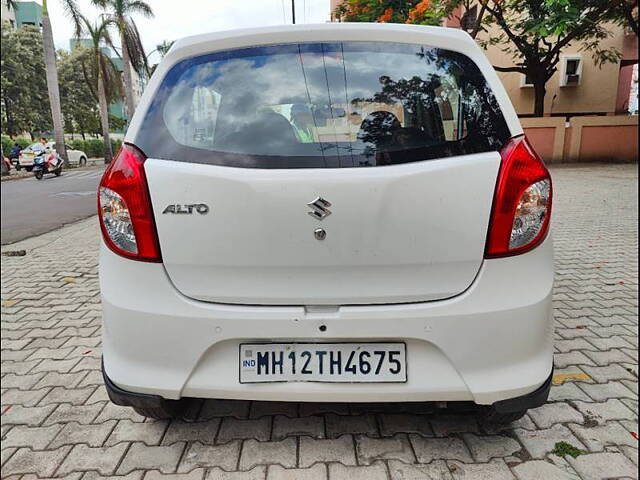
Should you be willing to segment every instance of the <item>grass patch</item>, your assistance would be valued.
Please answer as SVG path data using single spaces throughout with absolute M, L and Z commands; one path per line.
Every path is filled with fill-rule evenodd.
M 560 441 L 555 444 L 554 449 L 550 452 L 560 457 L 563 457 L 568 455 L 574 458 L 578 457 L 585 452 L 564 441 Z

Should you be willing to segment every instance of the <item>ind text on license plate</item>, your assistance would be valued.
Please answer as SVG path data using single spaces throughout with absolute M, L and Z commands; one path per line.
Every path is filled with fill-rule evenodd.
M 239 344 L 239 367 L 241 383 L 275 382 L 407 382 L 406 345 L 399 343 L 284 343 L 262 344 Z

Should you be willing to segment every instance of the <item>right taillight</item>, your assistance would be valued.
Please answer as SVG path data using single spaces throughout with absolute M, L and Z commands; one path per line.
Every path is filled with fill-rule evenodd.
M 550 174 L 542 160 L 535 152 L 525 136 L 520 136 L 510 140 L 500 151 L 502 159 L 497 181 L 485 254 L 485 258 L 500 257 L 523 253 L 537 246 L 545 237 L 549 227 L 552 201 L 552 186 Z

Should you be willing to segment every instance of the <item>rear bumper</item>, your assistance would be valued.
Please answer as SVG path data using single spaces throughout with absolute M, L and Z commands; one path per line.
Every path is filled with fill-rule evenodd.
M 334 309 L 308 310 L 303 307 L 247 306 L 206 303 L 184 297 L 173 287 L 161 264 L 135 262 L 120 258 L 102 245 L 100 270 L 103 307 L 103 344 L 104 368 L 110 383 L 122 391 L 173 399 L 189 397 L 267 400 L 359 402 L 393 401 L 471 401 L 486 405 L 524 396 L 545 388 L 552 366 L 552 319 L 551 296 L 553 281 L 552 242 L 550 236 L 541 246 L 523 255 L 485 261 L 475 281 L 467 291 L 451 299 L 424 303 L 365 306 L 346 306 Z M 407 346 L 408 382 L 401 384 L 274 383 L 264 384 L 240 384 L 238 380 L 238 343 L 278 342 L 403 341 Z
M 104 363 L 102 363 L 102 373 L 106 390 L 111 401 L 116 405 L 143 408 L 161 408 L 168 401 L 157 395 L 144 394 L 126 391 L 114 384 L 106 374 L 104 370 Z M 508 413 L 521 411 L 540 406 L 546 403 L 550 390 L 553 375 L 553 371 L 542 385 L 532 392 L 518 397 L 499 401 L 491 406 L 499 413 Z

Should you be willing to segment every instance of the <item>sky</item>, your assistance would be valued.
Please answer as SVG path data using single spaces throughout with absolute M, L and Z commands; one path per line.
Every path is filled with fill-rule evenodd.
M 154 11 L 155 17 L 151 19 L 133 16 L 141 34 L 146 52 L 151 53 L 162 40 L 173 40 L 195 34 L 239 28 L 285 24 L 290 24 L 292 20 L 290 0 L 146 0 Z M 69 41 L 73 34 L 73 28 L 70 21 L 65 15 L 60 0 L 49 0 L 48 4 L 56 48 L 69 49 Z M 296 14 L 296 23 L 325 23 L 329 18 L 330 0 L 295 0 Z M 90 19 L 98 16 L 100 11 L 91 5 L 91 0 L 77 0 L 81 12 Z M 156 51 L 150 54 L 150 63 L 156 63 L 160 59 Z

